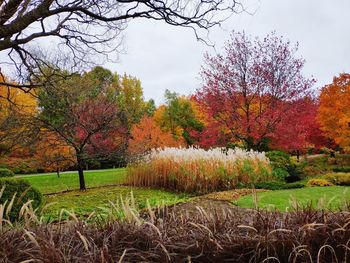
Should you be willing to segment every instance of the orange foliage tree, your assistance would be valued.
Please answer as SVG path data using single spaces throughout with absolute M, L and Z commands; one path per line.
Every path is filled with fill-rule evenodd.
M 320 97 L 320 106 L 318 112 L 318 120 L 321 126 L 321 128 L 325 133 L 325 134 L 346 150 L 350 150 L 350 74 L 343 73 L 338 76 L 334 78 L 332 83 L 323 87 Z
M 73 148 L 68 145 L 56 134 L 52 132 L 48 131 L 43 131 L 42 135 L 36 144 L 35 150 L 36 150 L 34 157 L 37 166 L 47 171 L 56 171 L 58 178 L 60 175 L 60 170 L 66 169 L 70 167 L 76 163 L 75 153 Z
M 169 132 L 162 131 L 155 121 L 150 117 L 146 116 L 141 119 L 140 123 L 132 126 L 131 133 L 131 138 L 129 142 L 129 146 L 128 151 L 132 154 L 140 154 L 145 153 L 149 151 L 154 148 L 169 147 L 176 147 L 185 146 L 185 143 L 181 136 L 179 139 L 175 139 L 171 133 Z

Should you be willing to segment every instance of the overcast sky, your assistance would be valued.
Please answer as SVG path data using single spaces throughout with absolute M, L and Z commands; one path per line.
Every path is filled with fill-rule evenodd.
M 141 20 L 132 21 L 129 25 L 124 42 L 126 54 L 121 55 L 119 63 L 108 63 L 103 66 L 121 74 L 125 72 L 139 78 L 142 82 L 146 99 L 154 98 L 158 105 L 162 102 L 165 88 L 186 95 L 193 93 L 201 84 L 198 73 L 203 62 L 203 55 L 206 51 L 212 54 L 221 51 L 224 43 L 228 40 L 231 30 L 240 31 L 244 30 L 251 35 L 263 36 L 274 30 L 280 35 L 300 44 L 299 54 L 306 59 L 305 75 L 315 77 L 318 81 L 316 85 L 320 87 L 332 81 L 333 76 L 341 72 L 350 72 L 350 36 L 349 32 L 350 24 L 349 16 L 350 10 L 350 0 L 335 0 L 331 1 L 323 0 L 246 0 L 248 11 L 255 14 L 237 14 L 223 24 L 223 28 L 215 28 L 210 31 L 210 38 L 215 44 L 215 49 L 197 41 L 191 29 L 177 28 L 158 22 Z

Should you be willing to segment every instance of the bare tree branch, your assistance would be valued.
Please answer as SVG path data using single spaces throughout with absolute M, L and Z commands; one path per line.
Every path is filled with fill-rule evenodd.
M 8 86 L 14 88 L 19 87 L 30 88 L 37 84 L 32 77 L 45 60 L 32 50 L 33 44 L 40 47 L 39 40 L 43 38 L 49 38 L 55 45 L 60 44 L 60 52 L 67 50 L 71 52 L 71 60 L 73 65 L 91 62 L 91 55 L 101 55 L 105 58 L 120 47 L 121 35 L 129 20 L 137 18 L 143 18 L 163 21 L 174 26 L 190 27 L 195 30 L 196 38 L 201 39 L 196 30 L 206 30 L 218 24 L 229 17 L 233 13 L 243 11 L 242 5 L 236 0 L 101 0 L 97 1 L 93 0 L 10 0 L 8 1 L 0 1 L 0 51 L 8 50 L 8 55 L 20 79 L 20 83 Z

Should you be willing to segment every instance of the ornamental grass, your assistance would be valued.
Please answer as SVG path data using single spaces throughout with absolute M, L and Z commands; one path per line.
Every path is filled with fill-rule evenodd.
M 255 210 L 245 210 L 237 208 L 219 212 L 214 209 L 206 210 L 197 206 L 198 212 L 194 214 L 179 213 L 175 208 L 164 209 L 160 214 L 149 209 L 149 215 L 141 218 L 129 206 L 125 206 L 125 214 L 131 215 L 120 220 L 116 219 L 103 221 L 95 220 L 89 223 L 73 216 L 69 220 L 56 223 L 43 223 L 37 220 L 33 211 L 25 209 L 23 214 L 26 219 L 23 224 L 11 225 L 5 224 L 0 227 L 0 262 L 29 262 L 56 263 L 66 262 L 97 263 L 124 262 L 237 262 L 267 262 L 294 263 L 299 262 L 314 263 L 350 262 L 350 221 L 349 210 L 338 212 L 317 211 L 310 209 L 297 210 L 287 213 L 271 212 Z
M 153 187 L 168 189 L 174 191 L 192 193 L 207 193 L 216 191 L 233 189 L 245 185 L 272 180 L 271 167 L 268 159 L 264 153 L 239 149 L 223 149 L 217 148 L 208 150 L 193 148 L 167 148 L 163 149 L 155 149 L 149 154 L 145 156 L 140 160 L 129 165 L 127 172 L 128 183 L 134 186 Z

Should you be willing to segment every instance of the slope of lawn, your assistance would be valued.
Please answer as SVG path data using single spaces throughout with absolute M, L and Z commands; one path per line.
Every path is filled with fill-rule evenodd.
M 294 206 L 296 202 L 301 206 L 305 206 L 311 203 L 314 208 L 325 208 L 333 210 L 336 210 L 342 207 L 346 202 L 350 204 L 350 187 L 344 186 L 333 186 L 329 187 L 309 187 L 298 189 L 271 191 L 257 194 L 258 207 L 260 208 L 277 209 L 281 211 L 290 210 Z M 246 208 L 255 208 L 254 196 L 250 195 L 241 197 L 241 198 L 233 203 L 239 206 Z
M 58 178 L 56 173 L 41 174 L 33 175 L 29 175 L 17 176 L 20 178 L 24 178 L 27 180 L 35 187 L 44 194 L 55 193 L 71 190 L 79 189 L 79 183 L 78 172 L 64 172 L 60 174 L 60 178 Z M 109 185 L 113 185 L 123 183 L 126 175 L 125 172 L 125 168 L 120 168 L 116 169 L 96 170 L 85 171 L 84 174 L 87 188 L 97 187 Z
M 57 218 L 61 210 L 65 209 L 69 211 L 74 211 L 75 214 L 79 216 L 88 216 L 91 212 L 104 213 L 107 208 L 112 208 L 108 201 L 110 201 L 117 205 L 120 204 L 120 199 L 126 200 L 127 199 L 131 200 L 131 191 L 135 201 L 135 208 L 142 209 L 146 207 L 147 199 L 151 206 L 164 205 L 169 205 L 188 200 L 189 196 L 181 194 L 177 194 L 154 189 L 122 186 L 110 186 L 108 187 L 91 189 L 84 191 L 73 191 L 65 193 L 46 195 L 44 199 L 44 205 L 51 204 L 44 210 L 44 215 L 54 218 Z

